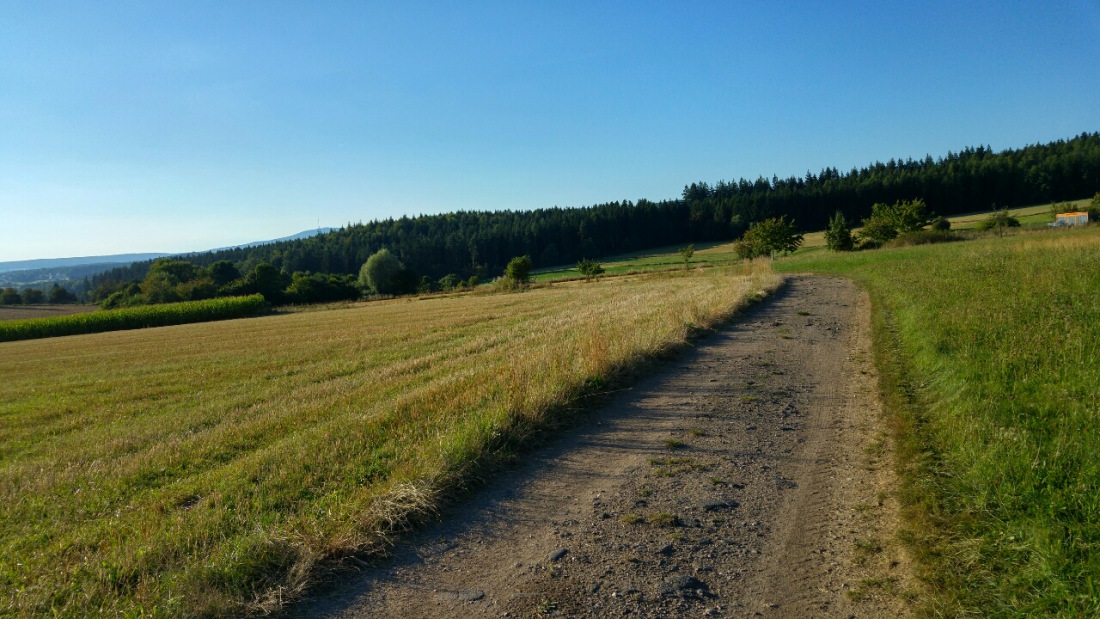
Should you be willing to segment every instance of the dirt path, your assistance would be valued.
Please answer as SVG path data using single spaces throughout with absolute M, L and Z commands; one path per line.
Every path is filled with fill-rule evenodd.
M 868 301 L 848 280 L 795 276 L 787 288 L 656 375 L 616 398 L 600 415 L 448 515 L 441 522 L 400 545 L 385 566 L 365 571 L 337 590 L 292 608 L 291 617 L 532 617 L 685 616 L 882 617 L 906 614 L 900 591 L 908 581 L 897 545 L 890 543 L 898 509 L 890 495 L 893 483 L 870 357 Z

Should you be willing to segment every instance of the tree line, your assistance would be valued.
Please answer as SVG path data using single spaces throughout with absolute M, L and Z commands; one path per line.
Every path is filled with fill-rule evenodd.
M 1081 134 L 1075 138 L 996 153 L 987 146 L 968 149 L 934 160 L 929 155 L 922 159 L 892 160 L 841 173 L 835 168 L 826 168 L 816 175 L 809 172 L 803 177 L 757 179 L 754 183 L 741 178 L 738 182 L 694 183 L 684 189 L 684 199 L 694 204 L 705 204 L 709 210 L 726 212 L 745 230 L 751 223 L 785 215 L 795 220 L 802 231 L 824 230 L 836 212 L 840 211 L 852 222 L 871 216 L 874 203 L 891 204 L 899 201 L 921 199 L 932 212 L 946 216 L 972 212 L 1086 198 L 1100 189 L 1100 132 Z
M 46 292 L 40 288 L 27 287 L 20 291 L 13 287 L 5 287 L 0 290 L 0 305 L 32 305 L 49 303 L 54 304 L 66 304 L 75 303 L 79 300 L 77 296 L 66 288 L 54 283 Z
M 800 177 L 693 183 L 684 187 L 680 199 L 620 201 L 575 208 L 558 207 L 525 211 L 466 211 L 350 224 L 332 232 L 301 240 L 182 256 L 197 269 L 208 269 L 216 263 L 227 263 L 246 276 L 262 265 L 280 275 L 286 291 L 295 278 L 321 284 L 321 277 L 347 277 L 350 284 L 370 256 L 385 248 L 402 264 L 404 288 L 442 288 L 444 284 L 488 279 L 501 274 L 512 257 L 529 255 L 535 268 L 572 264 L 578 261 L 668 245 L 736 239 L 757 222 L 783 217 L 800 231 L 824 229 L 839 211 L 851 222 L 871 216 L 873 205 L 920 199 L 936 214 L 945 215 L 1089 197 L 1100 188 L 1100 131 L 1069 139 L 995 152 L 985 145 L 940 157 L 879 162 L 843 173 L 832 167 Z M 155 263 L 149 260 L 93 276 L 87 288 L 103 291 L 143 282 Z

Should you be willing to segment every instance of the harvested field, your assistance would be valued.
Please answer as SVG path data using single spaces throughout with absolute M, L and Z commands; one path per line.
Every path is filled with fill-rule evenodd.
M 898 513 L 889 434 L 878 402 L 871 360 L 869 301 L 850 281 L 824 278 L 797 278 L 785 289 L 648 380 L 623 393 L 590 422 L 529 460 L 522 470 L 494 481 L 491 488 L 395 550 L 392 560 L 349 579 L 349 584 L 291 610 L 290 617 L 685 617 L 696 616 L 851 617 L 897 617 L 908 613 L 907 596 L 914 585 L 906 557 L 895 537 Z
M 771 273 L 742 274 L 741 269 L 642 276 L 554 286 L 519 293 L 370 303 L 347 309 L 0 344 L 0 375 L 5 376 L 5 397 L 0 403 L 0 551 L 1 614 L 85 616 L 89 614 L 157 612 L 164 615 L 231 614 L 277 608 L 339 562 L 382 551 L 390 533 L 429 513 L 496 464 L 513 459 L 532 435 L 571 421 L 579 398 L 605 391 L 619 377 L 680 346 L 695 333 L 720 323 L 779 283 Z

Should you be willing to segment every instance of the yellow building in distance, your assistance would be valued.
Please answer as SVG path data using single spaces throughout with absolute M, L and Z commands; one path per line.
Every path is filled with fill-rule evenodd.
M 1088 212 L 1080 211 L 1082 212 L 1071 212 L 1056 214 L 1054 225 L 1056 227 L 1080 225 L 1088 224 L 1089 219 Z

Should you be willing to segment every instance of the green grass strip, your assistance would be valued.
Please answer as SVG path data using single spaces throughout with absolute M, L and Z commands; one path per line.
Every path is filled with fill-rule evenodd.
M 220 298 L 216 299 L 139 307 L 44 318 L 0 322 L 0 341 L 12 341 L 183 324 L 254 316 L 266 310 L 267 305 L 263 295 L 256 294 L 249 296 Z
M 886 399 L 894 408 L 901 430 L 903 498 L 908 508 L 908 536 L 932 592 L 924 610 L 934 616 L 1049 617 L 1100 616 L 1100 337 L 1100 228 L 1073 231 L 1032 233 L 958 243 L 841 254 L 817 251 L 776 263 L 779 270 L 820 272 L 853 277 L 868 289 L 874 300 Z

